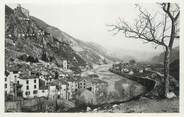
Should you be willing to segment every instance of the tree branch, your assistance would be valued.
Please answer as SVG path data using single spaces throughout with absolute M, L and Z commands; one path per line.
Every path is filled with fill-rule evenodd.
M 175 17 L 174 20 L 176 21 L 178 18 L 180 14 L 180 10 Z
M 163 7 L 163 11 L 167 14 L 168 14 L 168 15 L 173 22 L 174 18 L 171 13 L 170 10 L 170 3 L 162 3 Z M 166 9 L 166 7 L 167 7 L 167 8 Z
M 171 36 L 170 34 L 166 34 L 169 33 L 168 28 L 170 31 L 172 27 L 171 27 L 167 25 L 168 21 L 167 18 L 169 17 L 171 20 L 172 24 L 173 24 L 177 25 L 174 23 L 178 18 L 180 14 L 179 10 L 177 14 L 175 17 L 171 14 L 171 4 L 169 3 L 162 3 L 162 8 L 165 14 L 163 20 L 163 22 L 158 22 L 156 25 L 155 17 L 157 16 L 152 17 L 150 13 L 148 11 L 144 10 L 138 5 L 135 6 L 137 6 L 140 13 L 134 25 L 130 25 L 126 22 L 119 18 L 119 23 L 118 23 L 115 25 L 108 25 L 112 27 L 111 31 L 115 31 L 114 35 L 115 34 L 117 34 L 121 31 L 124 33 L 125 37 L 130 38 L 137 39 L 141 39 L 148 42 L 152 42 L 158 45 L 168 46 L 165 41 L 166 38 L 171 39 Z M 179 36 L 173 35 L 172 36 L 172 38 L 179 38 Z
M 163 26 L 162 37 L 161 41 L 164 43 L 165 36 L 165 32 L 167 23 L 167 17 L 168 16 L 164 15 L 164 21 Z

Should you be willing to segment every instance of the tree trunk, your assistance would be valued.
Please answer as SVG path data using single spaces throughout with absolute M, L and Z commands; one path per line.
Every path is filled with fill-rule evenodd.
M 169 45 L 167 46 L 165 46 L 166 51 L 165 51 L 164 66 L 164 79 L 165 77 L 164 81 L 165 80 L 164 84 L 165 82 L 165 87 L 163 88 L 165 88 L 164 92 L 165 90 L 164 94 L 167 99 L 167 95 L 169 92 L 169 71 L 170 59 L 170 55 L 174 41 L 175 35 L 175 21 L 172 20 L 171 37 L 170 38 Z
M 165 82 L 164 86 L 165 84 L 164 91 L 164 96 L 167 97 L 167 95 L 169 92 L 169 71 L 170 57 L 171 48 L 167 47 L 164 48 L 166 48 L 164 62 L 164 82 L 165 80 L 164 84 Z

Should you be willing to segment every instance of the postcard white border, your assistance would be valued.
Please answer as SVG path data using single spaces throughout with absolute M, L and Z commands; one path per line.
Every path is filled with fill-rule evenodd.
M 120 116 L 147 117 L 154 117 L 152 116 L 161 117 L 166 117 L 164 116 L 171 117 L 176 117 L 180 116 L 180 117 L 184 116 L 184 69 L 184 38 L 183 40 L 184 34 L 184 2 L 181 1 L 183 0 L 148 0 L 133 0 L 129 1 L 125 0 L 1 0 L 0 3 L 0 40 L 1 38 L 0 45 L 0 79 L 1 77 L 0 84 L 0 90 L 1 88 L 0 95 L 0 116 L 5 116 L 9 117 L 13 116 L 20 117 L 45 117 L 52 116 L 57 117 L 55 116 L 62 117 L 87 117 L 85 116 L 92 117 L 115 117 Z M 28 3 L 47 4 L 65 3 L 72 4 L 79 4 L 83 2 L 105 2 L 116 2 L 120 1 L 127 2 L 135 3 L 140 2 L 152 2 L 150 3 L 159 2 L 170 2 L 176 2 L 180 4 L 181 11 L 180 16 L 181 14 L 180 24 L 181 22 L 180 28 L 181 26 L 180 35 L 180 112 L 178 113 L 129 113 L 131 114 L 127 113 L 4 113 L 4 66 L 4 52 L 5 48 L 4 43 L 4 28 L 5 30 L 4 21 L 4 16 L 5 3 Z

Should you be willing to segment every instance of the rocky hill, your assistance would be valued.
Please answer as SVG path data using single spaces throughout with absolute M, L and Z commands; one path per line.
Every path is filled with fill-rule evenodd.
M 91 65 L 95 64 L 103 64 L 107 62 L 111 61 L 112 58 L 105 54 L 105 50 L 99 45 L 89 42 L 84 42 L 73 37 L 55 27 L 51 26 L 43 21 L 33 16 L 30 16 L 28 10 L 23 8 L 20 6 L 14 9 L 12 9 L 6 5 L 5 8 L 5 57 L 6 63 L 13 59 L 21 58 L 21 56 L 30 56 L 36 60 L 42 60 L 46 62 L 50 62 L 54 63 L 60 67 L 61 66 L 62 68 L 62 61 L 64 60 L 68 60 L 68 67 L 72 69 L 83 67 L 87 65 L 93 66 Z

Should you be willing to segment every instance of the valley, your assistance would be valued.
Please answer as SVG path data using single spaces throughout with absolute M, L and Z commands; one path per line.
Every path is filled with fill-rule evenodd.
M 21 6 L 21 4 L 17 4 L 15 8 L 5 5 L 5 63 L 4 80 L 5 112 L 77 112 L 120 112 L 131 113 L 135 112 L 139 113 L 146 112 L 179 112 L 179 47 L 174 47 L 171 52 L 168 75 L 169 79 L 169 93 L 166 95 L 167 99 L 163 98 L 165 83 L 164 72 L 164 53 L 159 53 L 155 54 L 144 51 L 116 49 L 112 51 L 95 42 L 80 40 L 70 35 L 69 33 L 49 24 L 35 16 L 32 16 L 31 11 Z

